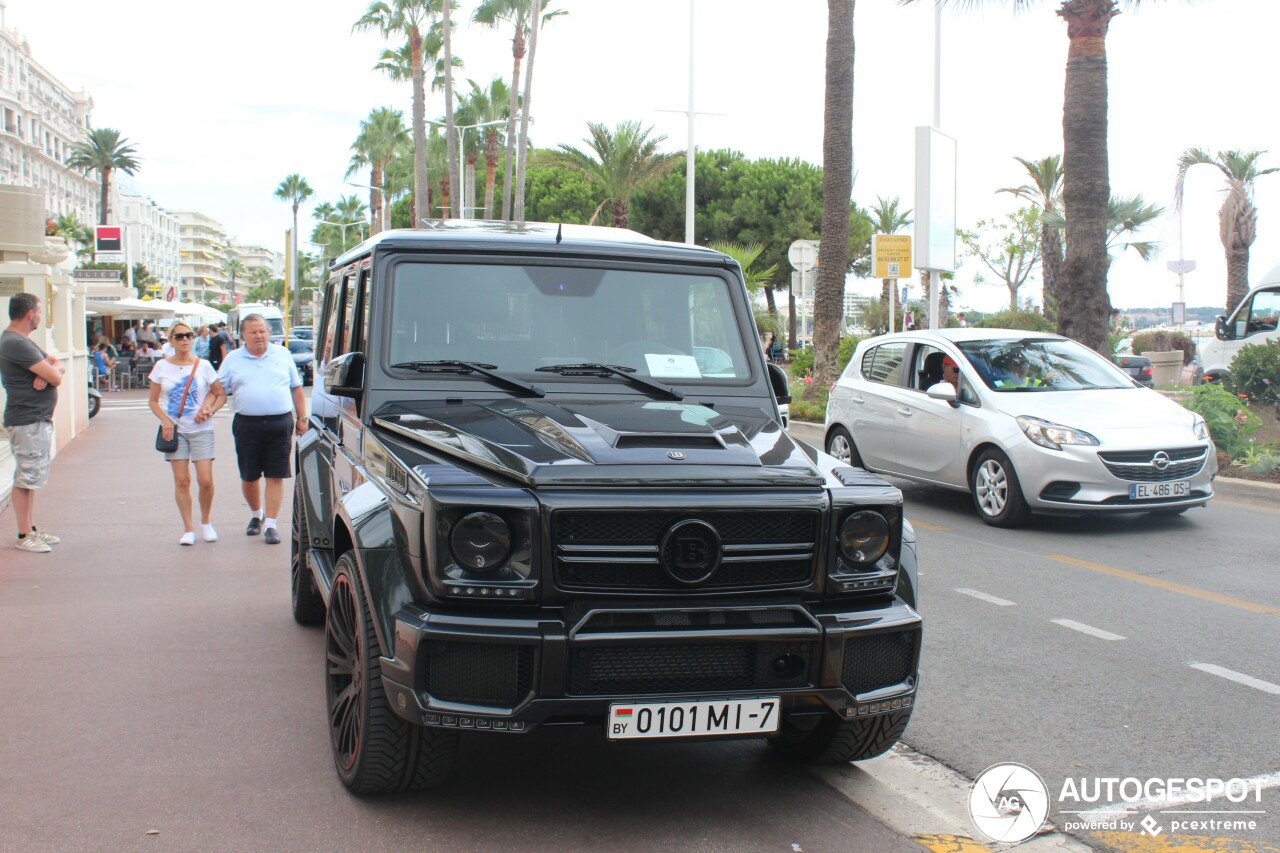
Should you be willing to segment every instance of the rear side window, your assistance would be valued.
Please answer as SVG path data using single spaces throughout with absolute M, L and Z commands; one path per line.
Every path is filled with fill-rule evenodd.
M 905 355 L 906 343 L 889 343 L 873 348 L 864 355 L 861 370 L 864 378 L 872 382 L 894 385 L 900 385 L 901 371 Z

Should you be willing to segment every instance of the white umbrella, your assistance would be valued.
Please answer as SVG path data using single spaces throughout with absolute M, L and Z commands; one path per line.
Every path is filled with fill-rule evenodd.
M 227 315 L 215 308 L 203 304 L 191 302 L 175 302 L 170 304 L 174 307 L 176 316 L 190 320 L 209 322 L 225 322 Z
M 172 303 L 156 300 L 144 300 L 132 297 L 115 300 L 106 300 L 90 299 L 86 300 L 86 308 L 91 309 L 101 315 L 106 315 L 121 319 L 142 319 L 172 316 L 176 312 Z

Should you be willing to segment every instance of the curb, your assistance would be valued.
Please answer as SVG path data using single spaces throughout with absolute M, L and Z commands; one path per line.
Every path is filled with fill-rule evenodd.
M 1275 507 L 1280 509 L 1280 485 L 1231 477 L 1220 473 L 1213 481 L 1215 496 L 1227 501 L 1247 503 L 1266 508 Z M 795 437 L 812 444 L 820 448 L 823 440 L 823 425 L 815 423 L 792 420 L 788 431 Z

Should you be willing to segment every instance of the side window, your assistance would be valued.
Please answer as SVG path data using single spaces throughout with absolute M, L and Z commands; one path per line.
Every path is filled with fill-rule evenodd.
M 330 358 L 337 354 L 335 346 L 343 301 L 344 280 L 336 279 L 331 281 L 326 303 L 323 336 L 319 349 L 322 362 L 327 364 Z
M 910 386 L 922 392 L 943 380 L 943 370 L 942 363 L 945 353 L 934 347 L 926 345 L 920 345 L 916 347 Z
M 1276 331 L 1280 320 L 1280 290 L 1267 290 L 1256 293 L 1250 305 L 1245 306 L 1237 315 L 1237 336 L 1241 337 L 1261 332 L 1263 333 Z M 1244 329 L 1239 328 L 1241 318 L 1245 320 Z
M 337 333 L 338 338 L 335 355 L 345 354 L 352 351 L 351 346 L 353 333 L 356 326 L 355 315 L 355 310 L 358 293 L 354 274 L 346 279 L 342 301 L 342 305 Z
M 372 286 L 371 270 L 365 269 L 361 274 L 360 285 L 361 295 L 359 305 L 359 314 L 358 335 L 356 346 L 368 356 L 368 346 L 371 314 L 370 305 Z
M 868 352 L 863 358 L 862 367 L 862 374 L 868 381 L 892 385 L 900 385 L 901 371 L 905 357 L 906 343 L 894 343 L 881 345 Z

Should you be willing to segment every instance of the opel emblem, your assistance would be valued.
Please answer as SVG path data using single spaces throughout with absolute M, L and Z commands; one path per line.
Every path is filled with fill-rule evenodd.
M 1171 463 L 1170 457 L 1163 451 L 1159 451 L 1154 454 L 1152 461 L 1153 467 L 1160 471 L 1164 471 L 1168 469 Z
M 714 527 L 705 521 L 694 519 L 687 519 L 671 526 L 663 537 L 660 547 L 660 561 L 671 578 L 681 584 L 694 585 L 704 582 L 719 568 L 722 554 L 722 544 L 720 536 Z
M 669 451 L 667 454 L 668 457 L 673 460 L 682 460 L 686 458 L 684 453 L 679 451 Z

